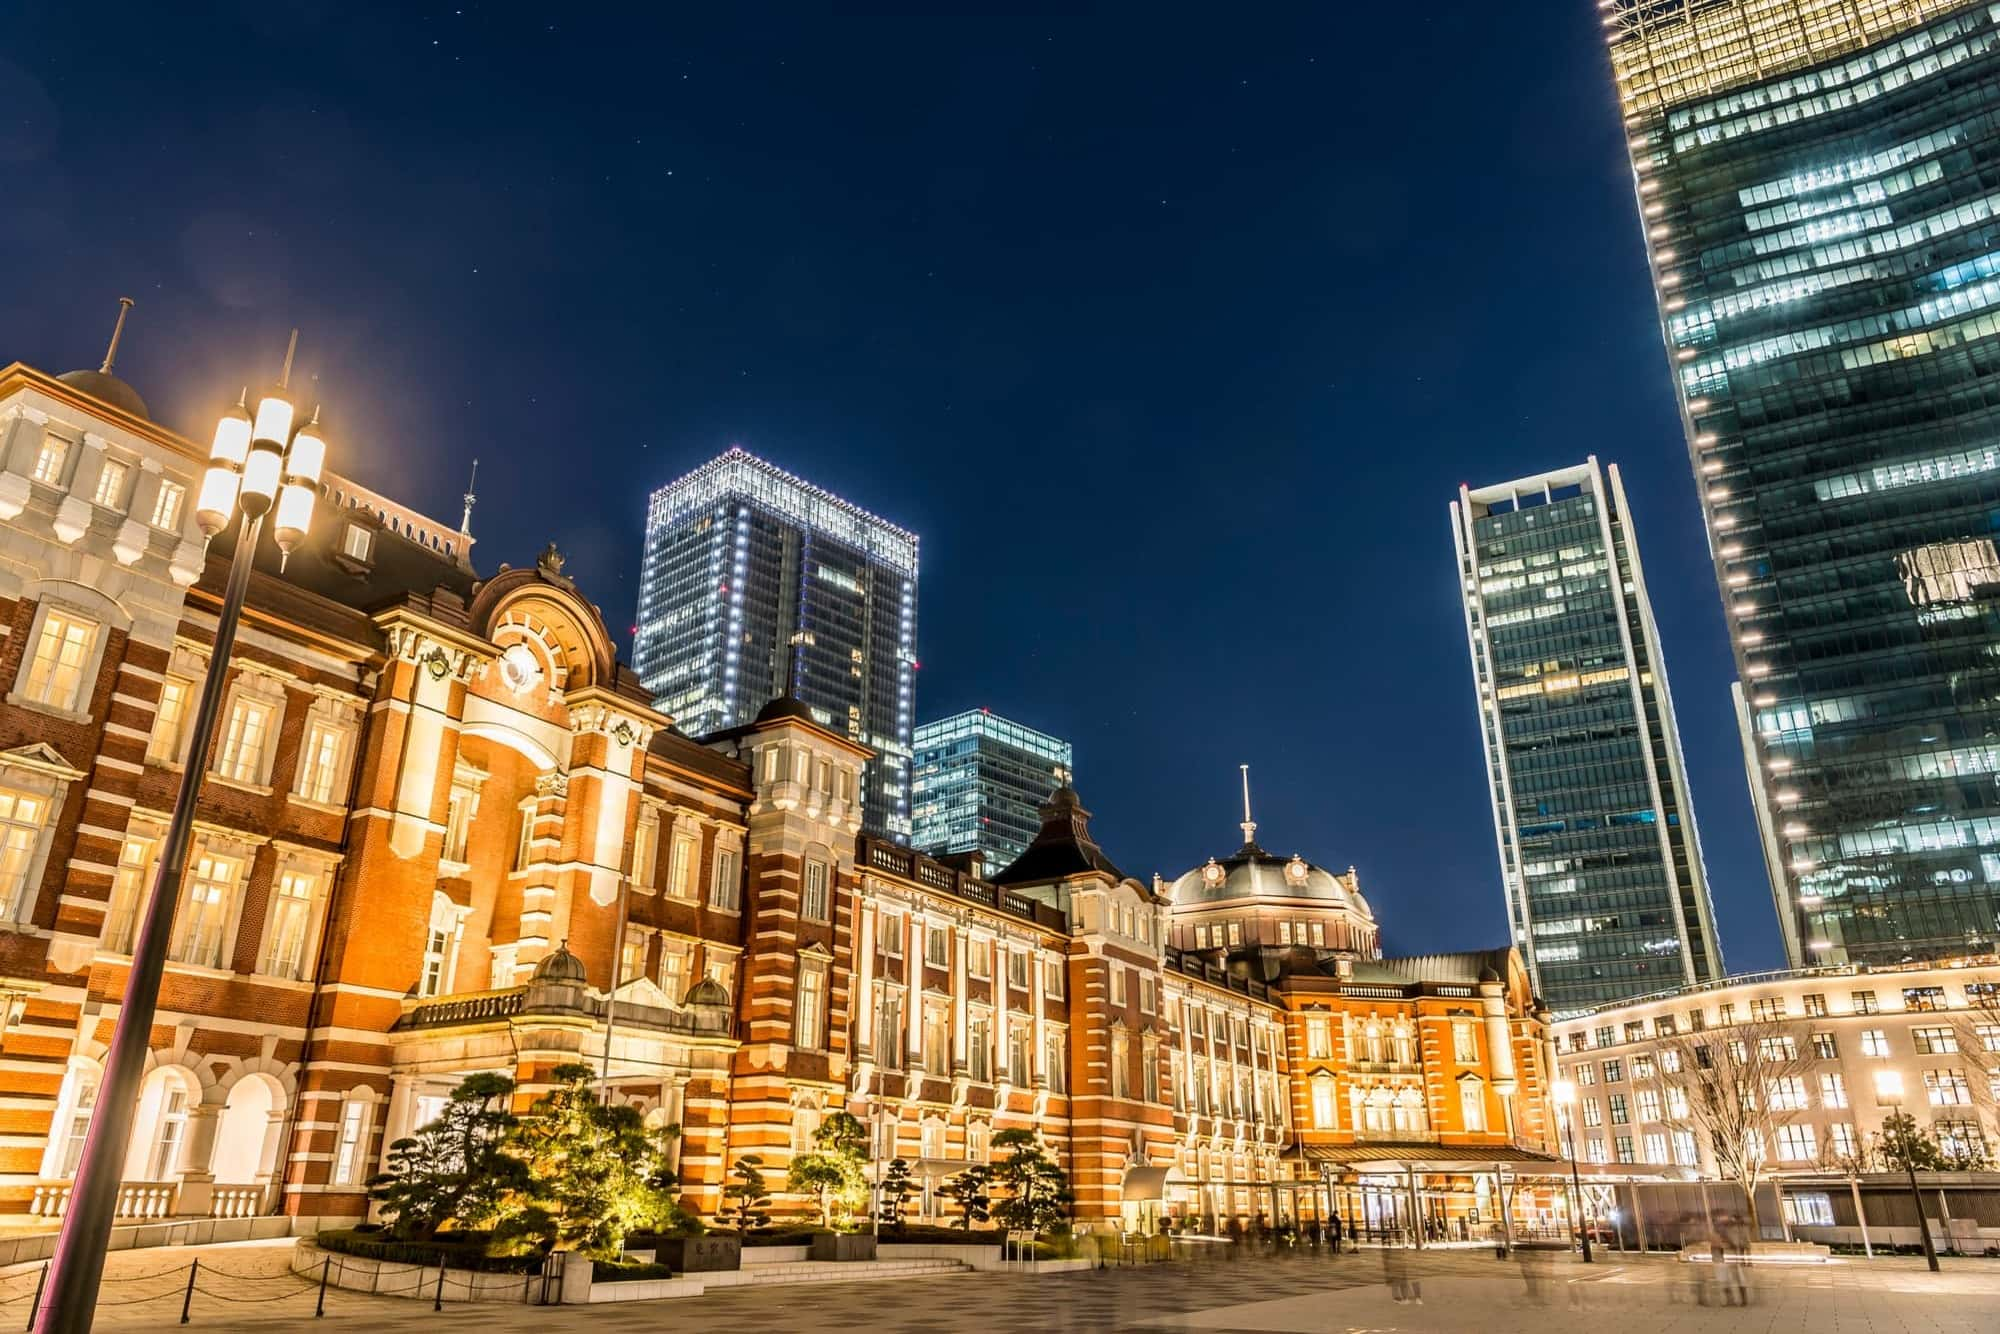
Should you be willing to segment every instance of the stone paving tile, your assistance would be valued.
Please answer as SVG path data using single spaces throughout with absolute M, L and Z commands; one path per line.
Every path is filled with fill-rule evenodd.
M 161 1292 L 153 1301 L 101 1308 L 98 1329 L 121 1330 L 176 1328 L 187 1262 L 198 1255 L 203 1268 L 189 1331 L 353 1330 L 556 1334 L 567 1329 L 602 1334 L 655 1334 L 663 1328 L 699 1329 L 705 1334 L 761 1334 L 798 1329 L 915 1334 L 1102 1334 L 1388 1334 L 1462 1330 L 1493 1334 L 1987 1334 L 2000 1330 L 2000 1263 L 1960 1262 L 1936 1278 L 1903 1261 L 1759 1275 L 1752 1305 L 1741 1309 L 1694 1306 L 1684 1281 L 1688 1271 L 1665 1260 L 1556 1265 L 1545 1304 L 1528 1302 L 1518 1269 L 1477 1251 L 1425 1255 L 1411 1261 L 1423 1291 L 1423 1305 L 1394 1303 L 1377 1256 L 1297 1257 L 1048 1276 L 966 1275 L 918 1280 L 726 1290 L 695 1300 L 579 1308 L 447 1304 L 439 1314 L 425 1301 L 329 1293 L 326 1320 L 312 1321 L 313 1286 L 287 1275 L 288 1246 L 267 1244 L 114 1254 L 108 1267 L 108 1300 Z M 25 1318 L 33 1271 L 0 1275 L 0 1325 Z

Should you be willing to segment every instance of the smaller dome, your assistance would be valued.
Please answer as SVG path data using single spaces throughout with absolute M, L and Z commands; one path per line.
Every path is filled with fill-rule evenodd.
M 686 1007 L 727 1007 L 730 1003 L 728 991 L 712 978 L 703 977 L 690 988 L 683 1002 Z
M 581 960 L 568 949 L 565 941 L 538 963 L 533 971 L 531 980 L 536 983 L 585 985 L 587 981 L 587 972 Z
M 113 374 L 99 370 L 76 370 L 57 376 L 59 381 L 130 415 L 146 420 L 151 420 L 148 408 L 142 397 L 127 383 Z
M 774 697 L 759 712 L 753 722 L 758 725 L 789 719 L 796 719 L 819 725 L 808 706 L 790 694 Z

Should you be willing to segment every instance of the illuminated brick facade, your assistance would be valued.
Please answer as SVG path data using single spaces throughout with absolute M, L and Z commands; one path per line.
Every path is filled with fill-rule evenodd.
M 479 578 L 467 536 L 337 477 L 326 481 L 314 533 L 279 576 L 275 551 L 261 551 L 215 746 L 206 757 L 182 754 L 230 552 L 202 549 L 169 486 L 191 487 L 203 450 L 145 419 L 143 405 L 14 365 L 0 378 L 0 912 L 0 1211 L 48 1220 L 60 1213 L 128 964 L 129 928 L 185 765 L 202 764 L 206 780 L 120 1209 L 125 1216 L 358 1215 L 387 1144 L 421 1123 L 466 1073 L 503 1071 L 529 1101 L 566 1060 L 605 1068 L 611 1095 L 682 1129 L 678 1168 L 689 1205 L 712 1214 L 730 1161 L 755 1151 L 777 1178 L 822 1116 L 844 1106 L 873 1127 L 880 1153 L 911 1159 L 930 1210 L 939 1184 L 1008 1128 L 1036 1129 L 1072 1175 L 1083 1222 L 1317 1216 L 1324 1174 L 1370 1143 L 1501 1156 L 1546 1151 L 1544 1018 L 1511 953 L 1383 962 L 1357 882 L 1245 851 L 1219 865 L 1244 871 L 1141 884 L 1103 856 L 1073 791 L 1059 790 L 1029 851 L 989 880 L 860 833 L 863 748 L 782 699 L 746 725 L 694 742 L 654 708 L 556 553 Z

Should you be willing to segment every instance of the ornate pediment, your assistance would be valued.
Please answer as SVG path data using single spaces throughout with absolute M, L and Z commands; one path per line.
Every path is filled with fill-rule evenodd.
M 80 780 L 86 776 L 84 772 L 74 766 L 52 745 L 46 742 L 33 742 L 0 752 L 0 768 L 24 769 L 65 782 Z

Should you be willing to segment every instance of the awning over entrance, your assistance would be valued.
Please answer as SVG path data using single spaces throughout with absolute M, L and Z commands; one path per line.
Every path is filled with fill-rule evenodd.
M 1163 1200 L 1169 1175 L 1173 1169 L 1165 1166 L 1134 1166 L 1127 1169 L 1122 1188 L 1122 1200 L 1127 1203 Z
M 1564 1160 L 1514 1145 L 1445 1145 L 1430 1143 L 1373 1142 L 1348 1145 L 1303 1145 L 1305 1160 L 1365 1171 L 1406 1170 L 1431 1171 L 1486 1171 L 1500 1165 L 1522 1168 L 1564 1168 Z

